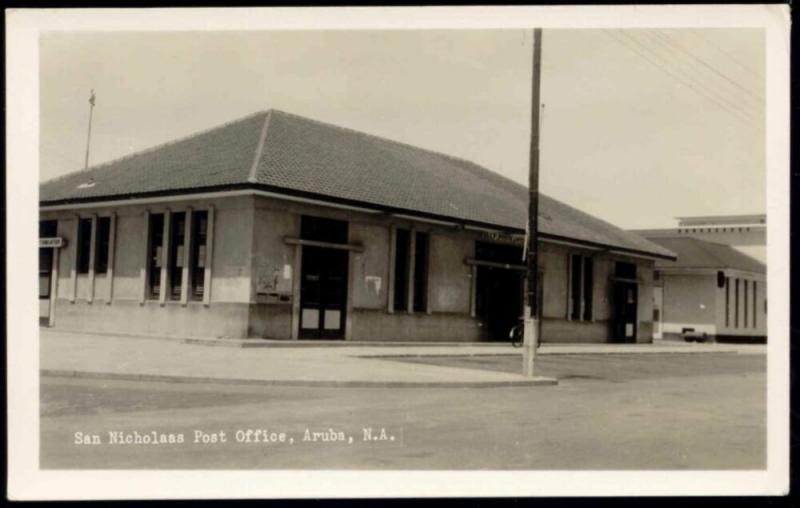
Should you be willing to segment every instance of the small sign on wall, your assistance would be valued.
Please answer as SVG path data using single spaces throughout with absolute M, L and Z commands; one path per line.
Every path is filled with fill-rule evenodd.
M 61 237 L 49 237 L 45 238 L 39 238 L 39 248 L 58 248 L 66 246 L 66 241 Z
M 292 290 L 292 269 L 290 264 L 285 264 L 282 266 L 264 267 L 260 269 L 256 282 L 256 293 L 263 295 L 277 294 L 282 295 L 290 295 Z
M 382 284 L 382 278 L 379 276 L 374 276 L 368 275 L 364 277 L 367 288 L 374 292 L 376 295 L 380 295 Z

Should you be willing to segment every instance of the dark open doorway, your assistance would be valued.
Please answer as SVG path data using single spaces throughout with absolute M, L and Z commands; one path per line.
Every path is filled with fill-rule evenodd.
M 523 272 L 514 270 L 487 266 L 478 266 L 477 273 L 476 315 L 483 325 L 483 339 L 491 341 L 510 341 L 509 332 L 517 323 L 523 312 L 522 299 Z
M 52 292 L 53 288 L 53 273 L 55 253 L 53 247 L 39 247 L 39 301 L 40 325 L 48 327 L 51 323 L 51 318 L 52 308 L 54 304 L 55 296 Z M 39 228 L 39 238 L 52 238 L 57 236 L 57 221 L 53 220 L 40 221 Z
M 344 339 L 346 311 L 348 265 L 348 252 L 343 250 L 303 246 L 302 269 L 300 339 Z
M 617 262 L 615 266 L 615 275 L 613 283 L 613 309 L 612 340 L 616 342 L 632 343 L 636 342 L 638 323 L 638 286 L 635 263 Z
M 523 305 L 524 271 L 522 254 L 523 250 L 521 246 L 486 242 L 476 242 L 477 275 L 476 286 L 476 316 L 483 325 L 483 339 L 490 341 L 510 341 L 509 332 L 518 322 L 523 313 Z
M 340 248 L 304 245 L 302 251 L 300 309 L 300 323 L 299 338 L 304 339 L 343 339 L 345 334 L 347 303 L 349 252 Z M 306 240 L 335 244 L 346 244 L 348 237 L 348 222 L 323 218 L 303 216 L 301 226 L 301 237 Z

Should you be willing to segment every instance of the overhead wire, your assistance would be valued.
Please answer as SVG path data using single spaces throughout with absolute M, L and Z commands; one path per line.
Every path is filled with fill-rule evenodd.
M 762 103 L 764 99 L 763 96 L 742 85 L 728 76 L 713 65 L 691 52 L 687 50 L 678 42 L 672 37 L 660 31 L 649 32 L 655 36 L 659 37 L 691 58 L 696 61 L 711 72 L 723 79 L 730 84 L 740 90 L 757 99 Z
M 744 125 L 751 126 L 755 123 L 758 128 L 758 122 L 747 114 L 739 109 L 737 104 L 733 103 L 709 90 L 702 84 L 675 73 L 665 66 L 663 62 L 659 61 L 658 56 L 651 51 L 639 41 L 635 38 L 623 32 L 619 32 L 620 37 L 614 31 L 608 30 L 602 30 L 611 38 L 629 49 L 663 73 L 668 75 L 685 86 L 691 89 L 731 115 L 731 116 Z

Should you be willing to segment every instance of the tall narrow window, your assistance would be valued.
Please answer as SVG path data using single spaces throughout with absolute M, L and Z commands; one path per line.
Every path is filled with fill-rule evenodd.
M 202 300 L 204 292 L 205 270 L 208 212 L 204 211 L 194 212 L 192 226 L 193 230 L 192 235 L 191 270 L 191 298 L 197 300 Z
M 581 256 L 577 255 L 571 255 L 571 309 L 570 318 L 573 320 L 579 320 L 581 315 L 580 311 L 581 291 L 582 286 L 581 281 Z
M 97 224 L 96 248 L 95 263 L 95 272 L 99 274 L 107 273 L 108 268 L 110 241 L 110 217 L 99 217 Z
M 593 259 L 590 257 L 584 257 L 583 261 L 584 265 L 583 282 L 583 300 L 584 304 L 583 309 L 583 320 L 590 321 L 592 316 L 593 292 Z
M 738 278 L 735 281 L 735 297 L 734 301 L 735 305 L 734 314 L 734 327 L 737 328 L 739 327 L 739 295 L 740 291 L 739 290 L 740 282 Z
M 148 254 L 148 294 L 151 299 L 156 299 L 160 296 L 161 290 L 161 278 L 162 252 L 164 241 L 164 214 L 152 214 L 150 216 L 149 233 L 150 231 Z
M 414 283 L 413 306 L 414 312 L 427 312 L 428 275 L 428 265 L 429 237 L 427 233 L 420 232 L 416 232 L 415 239 Z
M 80 218 L 78 226 L 77 257 L 77 272 L 83 274 L 88 273 L 90 265 L 92 218 Z
M 181 296 L 184 259 L 185 229 L 186 216 L 184 212 L 177 212 L 172 214 L 172 222 L 170 226 L 170 237 L 171 235 L 169 258 L 168 271 L 169 291 L 168 295 L 171 300 L 179 300 Z
M 576 255 L 570 257 L 571 300 L 570 319 L 578 321 L 581 320 L 588 321 L 592 319 L 593 296 L 593 259 L 588 256 Z
M 394 311 L 407 311 L 407 301 L 408 281 L 407 276 L 410 260 L 410 231 L 403 229 L 396 229 L 394 287 Z
M 749 281 L 744 279 L 743 283 L 744 299 L 743 304 L 744 302 L 743 313 L 743 327 L 746 328 L 748 327 L 749 303 Z
M 752 288 L 752 299 L 753 303 L 752 308 L 753 308 L 752 317 L 752 327 L 757 329 L 757 281 L 753 281 Z
M 730 326 L 730 277 L 726 277 L 725 280 L 725 326 L 728 327 Z

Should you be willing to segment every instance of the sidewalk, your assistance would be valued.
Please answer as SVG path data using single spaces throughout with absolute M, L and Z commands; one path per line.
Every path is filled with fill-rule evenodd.
M 94 335 L 62 332 L 41 328 L 40 333 L 40 368 L 43 375 L 48 375 L 184 382 L 211 382 L 274 385 L 349 387 L 389 386 L 404 387 L 484 387 L 546 385 L 556 384 L 556 380 L 545 378 L 528 379 L 518 375 L 472 369 L 383 361 L 373 357 L 414 352 L 428 354 L 453 354 L 454 347 L 351 347 L 251 348 L 215 347 L 154 338 Z M 457 348 L 463 354 L 465 350 L 478 349 L 482 352 L 509 353 L 512 349 L 508 345 L 473 348 Z
M 438 387 L 480 387 L 557 384 L 555 380 L 546 378 L 527 379 L 522 376 L 487 370 L 385 361 L 394 357 L 520 355 L 522 351 L 507 344 L 353 344 L 339 343 L 338 348 L 326 343 L 292 343 L 272 341 L 261 341 L 260 347 L 253 347 L 253 341 L 205 341 L 201 339 L 172 339 L 73 333 L 40 328 L 40 368 L 43 374 L 49 375 L 185 382 L 208 382 L 274 385 L 353 387 L 379 386 Z M 764 354 L 764 346 L 673 343 L 657 344 L 543 345 L 537 353 L 546 355 L 579 354 L 701 353 L 712 352 Z M 226 345 L 237 347 L 208 347 Z

